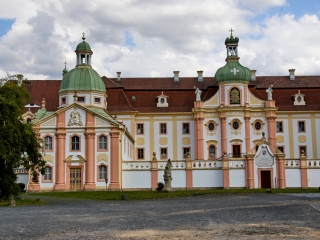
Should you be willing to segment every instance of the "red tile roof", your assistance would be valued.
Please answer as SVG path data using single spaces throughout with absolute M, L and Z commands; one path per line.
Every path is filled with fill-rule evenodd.
M 202 90 L 201 99 L 205 101 L 212 97 L 219 89 L 214 77 L 204 77 L 202 82 L 198 82 L 196 77 L 181 77 L 179 82 L 174 82 L 173 78 L 123 78 L 119 81 L 115 78 L 102 77 L 106 85 L 107 101 L 107 111 L 111 113 L 119 112 L 136 111 L 143 113 L 152 112 L 191 112 L 195 99 L 194 88 L 195 86 Z M 290 80 L 288 76 L 262 76 L 249 83 L 249 89 L 258 99 L 266 100 L 267 96 L 266 89 L 273 83 L 273 98 L 276 102 L 276 105 L 280 111 L 295 111 L 316 110 L 320 110 L 320 76 L 296 76 L 295 80 Z M 58 93 L 60 86 L 61 80 L 35 80 L 26 86 L 31 95 L 31 100 L 30 102 L 41 106 L 42 97 L 46 99 L 46 109 L 49 111 L 56 111 L 59 103 Z M 305 95 L 306 106 L 293 106 L 293 95 L 299 91 Z M 169 97 L 168 101 L 169 107 L 157 107 L 157 97 L 162 93 Z

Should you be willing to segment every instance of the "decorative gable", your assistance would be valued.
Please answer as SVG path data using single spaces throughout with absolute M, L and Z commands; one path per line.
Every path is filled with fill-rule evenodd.
M 157 107 L 168 107 L 168 99 L 169 97 L 163 94 L 163 91 L 162 94 L 158 96 L 157 97 L 158 101 L 157 103 Z
M 306 104 L 304 100 L 304 98 L 305 94 L 301 94 L 299 89 L 298 92 L 298 93 L 294 95 L 294 105 L 304 105 Z

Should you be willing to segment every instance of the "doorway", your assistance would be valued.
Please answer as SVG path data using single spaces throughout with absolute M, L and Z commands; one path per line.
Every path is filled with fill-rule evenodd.
M 271 171 L 269 170 L 264 170 L 260 172 L 261 176 L 261 188 L 271 188 Z
M 71 168 L 70 171 L 70 189 L 81 189 L 81 168 Z

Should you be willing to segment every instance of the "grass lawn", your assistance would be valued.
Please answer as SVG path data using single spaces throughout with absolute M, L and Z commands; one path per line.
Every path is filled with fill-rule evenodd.
M 51 192 L 33 193 L 28 195 L 43 196 L 56 197 L 79 198 L 87 199 L 108 200 L 121 200 L 121 195 L 126 194 L 129 201 L 130 200 L 155 199 L 162 198 L 166 198 L 181 197 L 198 195 L 213 194 L 240 194 L 261 193 L 270 194 L 270 193 L 266 193 L 266 189 L 212 189 L 208 190 L 180 190 L 172 192 L 141 191 L 89 191 L 67 192 Z M 272 193 L 312 193 L 319 192 L 319 189 L 310 189 L 292 188 L 287 189 L 271 189 Z
M 45 202 L 41 200 L 39 201 L 40 200 L 30 199 L 25 199 L 22 197 L 17 199 L 16 200 L 16 206 L 29 205 L 40 205 L 44 203 Z M 8 200 L 0 200 L 0 207 L 8 206 L 10 205 L 10 201 Z

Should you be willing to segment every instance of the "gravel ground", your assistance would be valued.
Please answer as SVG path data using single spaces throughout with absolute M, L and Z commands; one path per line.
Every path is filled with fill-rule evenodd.
M 221 195 L 216 194 L 172 199 L 163 199 L 136 201 L 101 201 L 59 198 L 45 198 L 47 205 L 40 206 L 0 207 L 0 239 L 132 239 L 271 239 L 320 239 L 320 194 L 292 194 L 227 194 Z

